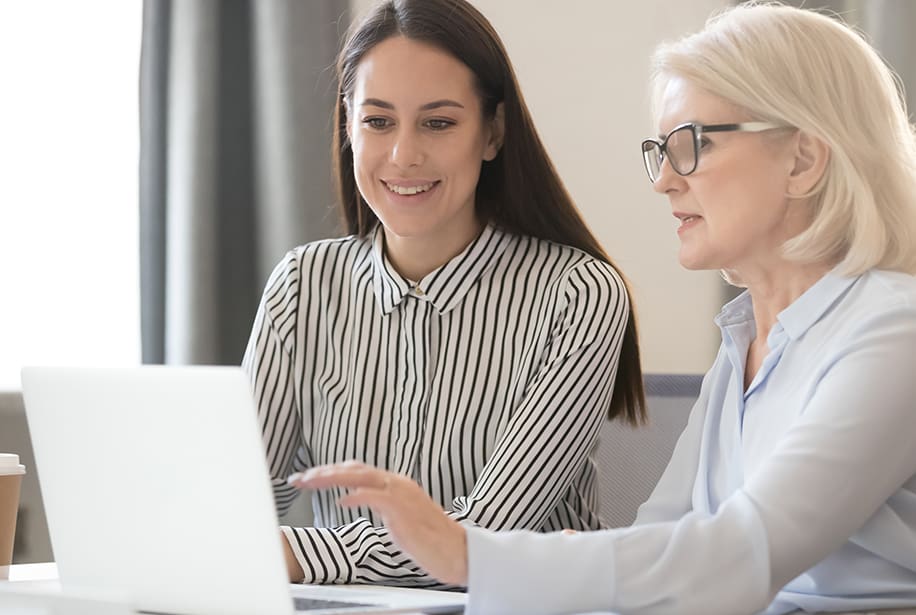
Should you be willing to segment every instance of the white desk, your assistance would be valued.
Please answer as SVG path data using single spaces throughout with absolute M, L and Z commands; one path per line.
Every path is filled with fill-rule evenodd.
M 135 611 L 127 607 L 123 598 L 114 594 L 105 596 L 78 592 L 64 591 L 59 583 L 56 564 L 52 563 L 22 564 L 5 567 L 0 567 L 0 612 L 4 615 L 136 615 Z M 423 615 L 419 613 L 408 613 L 407 615 Z
M 82 592 L 63 591 L 58 580 L 57 567 L 53 562 L 39 564 L 23 564 L 0 568 L 0 612 L 11 615 L 135 615 L 133 610 L 127 607 L 124 601 L 111 596 L 92 595 Z
M 52 562 L 48 563 L 22 564 L 5 567 L 0 567 L 0 583 L 37 582 L 45 582 L 50 581 L 56 584 L 57 578 L 57 569 L 55 563 Z

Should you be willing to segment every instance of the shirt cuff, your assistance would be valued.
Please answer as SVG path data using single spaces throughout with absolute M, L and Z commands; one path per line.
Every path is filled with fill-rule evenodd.
M 281 531 L 291 547 L 294 555 L 304 573 L 303 584 L 353 583 L 355 569 L 348 552 L 340 538 L 331 528 L 293 528 L 286 526 L 280 526 Z

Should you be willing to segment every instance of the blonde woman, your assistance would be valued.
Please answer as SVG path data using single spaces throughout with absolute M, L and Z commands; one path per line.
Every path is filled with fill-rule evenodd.
M 894 76 L 864 39 L 839 22 L 814 12 L 774 4 L 736 7 L 712 19 L 702 32 L 656 50 L 653 77 L 658 136 L 642 142 L 642 152 L 654 189 L 667 197 L 678 225 L 681 264 L 690 269 L 718 269 L 747 290 L 717 315 L 723 343 L 666 471 L 631 528 L 578 534 L 495 533 L 461 526 L 444 516 L 410 480 L 356 464 L 317 469 L 295 483 L 315 487 L 342 485 L 353 488 L 341 502 L 371 506 L 383 516 L 395 540 L 435 577 L 470 587 L 470 613 L 564 613 L 603 610 L 625 613 L 722 614 L 881 610 L 916 607 L 916 305 L 916 142 Z

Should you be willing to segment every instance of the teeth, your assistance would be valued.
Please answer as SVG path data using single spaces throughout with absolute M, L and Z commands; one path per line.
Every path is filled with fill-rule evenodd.
M 406 187 L 404 186 L 400 186 L 386 182 L 386 187 L 391 191 L 400 195 L 413 195 L 430 190 L 434 185 L 434 183 L 430 183 L 422 185 Z

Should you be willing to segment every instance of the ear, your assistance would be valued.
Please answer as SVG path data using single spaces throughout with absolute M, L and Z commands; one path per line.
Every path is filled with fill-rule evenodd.
M 804 197 L 813 190 L 823 176 L 831 154 L 829 146 L 822 140 L 799 129 L 796 133 L 794 140 L 794 164 L 789 176 L 787 190 L 794 197 Z
M 491 161 L 498 155 L 503 143 L 505 132 L 505 120 L 504 103 L 500 102 L 497 106 L 493 117 L 489 123 L 489 136 L 483 158 L 486 161 Z

